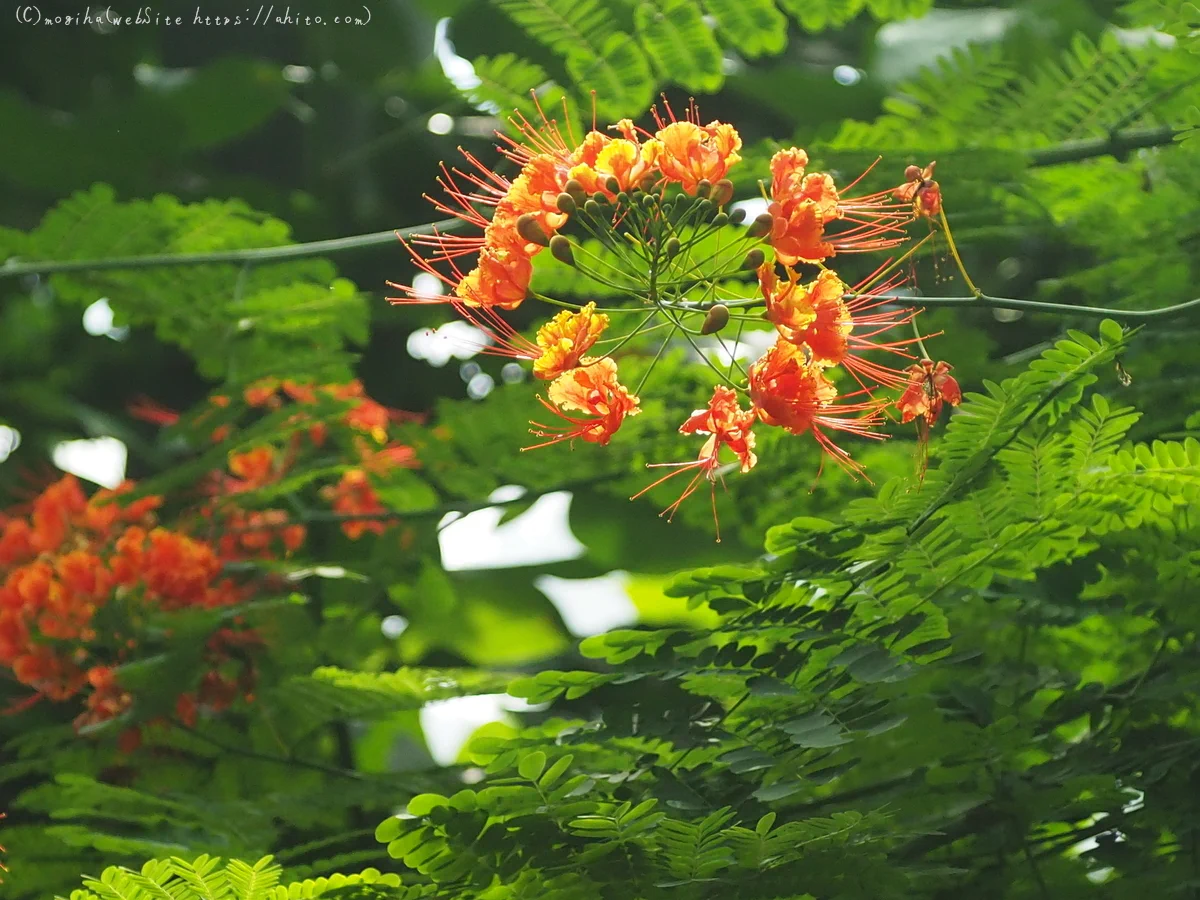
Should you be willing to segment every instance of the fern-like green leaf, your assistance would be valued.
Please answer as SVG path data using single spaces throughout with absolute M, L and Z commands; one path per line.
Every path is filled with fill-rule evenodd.
M 514 54 L 508 53 L 493 57 L 479 57 L 472 62 L 479 85 L 464 91 L 469 100 L 479 108 L 505 117 L 515 110 L 532 120 L 536 119 L 536 111 L 530 92 L 536 93 L 543 108 L 556 110 L 566 92 L 550 79 L 543 68 Z
M 599 114 L 612 118 L 627 116 L 630 112 L 644 110 L 650 103 L 653 95 L 654 83 L 646 55 L 631 36 L 622 32 L 614 32 L 603 38 L 597 55 L 581 52 L 572 53 L 567 57 L 566 66 L 580 93 L 596 92 L 596 107 Z
M 720 88 L 724 80 L 721 51 L 711 31 L 704 21 L 698 5 L 690 0 L 657 0 L 639 4 L 635 17 L 638 36 L 662 76 L 696 92 L 714 92 Z
M 787 40 L 787 19 L 775 5 L 774 0 L 704 0 L 704 7 L 716 20 L 720 34 L 742 53 L 749 58 L 778 54 L 785 48 Z
M 598 56 L 601 52 L 603 36 L 617 31 L 618 27 L 607 6 L 598 0 L 491 0 L 530 35 L 564 56 L 579 54 Z

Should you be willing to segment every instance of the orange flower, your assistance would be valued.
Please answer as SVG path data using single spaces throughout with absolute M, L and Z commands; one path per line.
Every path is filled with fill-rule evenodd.
M 531 259 L 543 246 L 528 241 L 517 232 L 517 219 L 529 214 L 547 237 L 555 233 L 568 218 L 557 208 L 557 199 L 567 181 L 569 169 L 578 161 L 555 126 L 543 117 L 543 128 L 537 128 L 522 118 L 515 122 L 525 144 L 500 135 L 505 144 L 500 151 L 522 168 L 513 181 L 493 171 L 472 154 L 462 151 L 469 167 L 466 171 L 442 167 L 441 185 L 447 200 L 432 200 L 438 212 L 460 219 L 478 230 L 478 234 L 434 234 L 418 236 L 404 246 L 421 272 L 432 274 L 454 291 L 450 296 L 430 296 L 408 285 L 389 283 L 403 292 L 402 296 L 388 299 L 394 304 L 439 303 L 512 309 L 523 301 L 531 274 Z M 479 253 L 477 267 L 465 274 L 454 260 Z M 490 219 L 479 210 L 479 206 L 495 208 Z
M 557 208 L 557 198 L 563 191 L 567 178 L 567 171 L 550 156 L 536 155 L 527 162 L 504 196 L 496 205 L 496 212 L 486 231 L 488 243 L 495 245 L 523 245 L 527 243 L 516 234 L 516 219 L 525 214 L 532 214 L 547 236 L 553 235 L 569 218 Z M 539 245 L 525 246 L 525 252 L 531 255 L 539 251 Z
M 750 393 L 759 418 L 764 424 L 778 426 L 796 435 L 811 431 L 821 448 L 850 471 L 862 471 L 860 467 L 824 433 L 822 429 L 840 430 L 864 437 L 883 438 L 869 429 L 882 423 L 878 402 L 870 401 L 835 404 L 839 392 L 823 373 L 821 364 L 807 358 L 803 347 L 778 339 L 752 367 L 749 373 Z
M 697 489 L 702 479 L 709 480 L 718 543 L 720 539 L 716 505 L 715 484 L 718 476 L 720 449 L 727 446 L 739 461 L 741 472 L 746 473 L 758 462 L 754 451 L 755 437 L 751 430 L 756 418 L 755 410 L 741 410 L 735 390 L 718 384 L 706 409 L 696 411 L 679 429 L 680 433 L 709 435 L 696 460 L 682 463 L 651 464 L 652 467 L 669 466 L 675 470 L 649 485 L 630 499 L 634 499 L 683 471 L 695 470 L 695 474 L 678 499 L 662 513 L 670 520 L 683 502 Z
M 147 598 L 168 610 L 197 606 L 209 608 L 235 602 L 237 598 L 221 585 L 213 584 L 220 572 L 221 563 L 210 546 L 177 533 L 157 527 L 148 534 L 139 528 L 130 528 L 117 542 L 115 555 L 110 561 L 110 566 L 118 582 L 129 584 L 144 583 Z
M 359 469 L 350 469 L 344 473 L 337 486 L 330 485 L 322 489 L 322 495 L 331 500 L 334 511 L 340 514 L 354 516 L 360 515 L 379 516 L 386 512 L 363 470 Z M 376 519 L 351 519 L 342 523 L 342 530 L 350 540 L 356 540 L 367 532 L 382 534 L 386 529 L 386 522 Z
M 779 151 L 773 156 L 770 165 L 772 176 L 771 196 L 781 204 L 794 205 L 810 200 L 820 215 L 829 220 L 841 217 L 842 212 L 839 206 L 840 198 L 832 178 L 826 174 L 805 172 L 810 159 L 804 150 L 795 147 Z
M 533 362 L 533 374 L 540 379 L 553 379 L 565 372 L 578 366 L 584 353 L 593 346 L 609 323 L 608 315 L 595 313 L 595 302 L 590 302 L 577 312 L 563 311 L 539 329 L 536 340 L 542 354 Z
M 76 730 L 111 719 L 121 714 L 132 705 L 132 696 L 118 684 L 114 671 L 108 666 L 95 666 L 88 670 L 86 678 L 93 689 L 86 700 L 86 711 L 75 719 L 74 723 Z
M 534 449 L 565 440 L 580 438 L 588 442 L 607 445 L 626 417 L 640 413 L 639 400 L 618 382 L 616 362 L 608 358 L 603 358 L 564 373 L 551 383 L 548 393 L 553 405 L 538 397 L 543 406 L 563 419 L 568 425 L 551 427 L 532 422 L 531 433 L 550 440 L 524 449 Z M 566 416 L 565 411 L 577 411 L 586 413 L 593 418 Z
M 102 603 L 107 599 L 113 585 L 112 578 L 101 558 L 88 551 L 77 550 L 60 557 L 55 561 L 55 569 L 61 582 L 74 593 L 97 603 Z
M 117 522 L 134 523 L 146 519 L 156 509 L 162 505 L 162 497 L 153 495 L 146 496 L 123 505 L 117 502 L 117 498 L 134 490 L 132 482 L 126 481 L 113 490 L 104 489 L 96 492 L 90 499 L 82 517 L 82 525 L 102 536 L 107 536 Z
M 28 523 L 22 519 L 13 519 L 4 524 L 3 530 L 0 534 L 0 565 L 8 565 L 32 557 L 36 552 L 32 539 L 32 531 Z
M 928 218 L 932 218 L 940 214 L 942 207 L 942 201 L 939 184 L 933 179 L 935 160 L 922 169 L 910 165 L 906 171 L 906 183 L 895 189 L 893 196 L 900 201 L 912 203 L 916 215 Z
M 271 557 L 273 544 L 278 541 L 283 545 L 285 552 L 290 554 L 302 545 L 306 537 L 305 525 L 290 523 L 287 511 L 273 509 L 247 512 L 232 506 L 225 518 L 219 540 L 221 559 L 239 559 L 244 553 L 260 557 Z
M 700 180 L 705 180 L 712 184 L 724 178 L 731 167 L 741 160 L 738 151 L 743 144 L 734 126 L 716 121 L 702 127 L 690 120 L 667 124 L 656 132 L 654 141 L 647 143 L 654 146 L 648 152 L 656 158 L 662 175 L 670 182 L 679 184 L 688 195 L 695 195 Z
M 603 192 L 609 198 L 615 197 L 615 193 L 608 188 L 607 181 L 610 177 L 616 179 L 619 191 L 633 191 L 648 174 L 657 174 L 656 169 L 663 146 L 659 141 L 639 142 L 632 120 L 623 119 L 611 128 L 623 132 L 624 138 L 613 139 L 597 132 L 590 132 L 577 154 L 583 159 L 568 174 L 579 182 L 587 193 Z
M 757 271 L 761 293 L 766 303 L 766 316 L 786 338 L 791 339 L 791 335 L 807 328 L 815 322 L 817 315 L 810 298 L 810 292 L 800 284 L 795 270 L 787 269 L 788 281 L 781 286 L 773 262 L 764 262 Z
M 32 543 L 36 549 L 43 552 L 56 550 L 66 538 L 73 520 L 87 509 L 87 501 L 75 476 L 67 476 L 47 487 L 34 502 L 32 517 L 33 530 Z
M 144 395 L 140 395 L 127 405 L 127 410 L 130 415 L 142 421 L 161 426 L 170 426 L 176 424 L 180 418 L 180 414 L 156 402 Z
M 308 383 L 301 383 L 285 379 L 282 383 L 282 390 L 293 400 L 300 403 L 310 404 L 316 402 L 317 397 L 313 386 Z
M 917 418 L 923 419 L 923 427 L 931 426 L 937 421 L 945 402 L 955 407 L 961 403 L 962 393 L 957 381 L 949 374 L 953 367 L 943 361 L 935 362 L 923 358 L 919 363 L 910 366 L 906 371 L 909 376 L 909 382 L 896 404 L 901 413 L 902 424 Z
M 890 202 L 887 191 L 849 199 L 840 195 L 831 176 L 820 173 L 804 173 L 808 162 L 807 154 L 799 148 L 789 148 L 776 153 L 771 160 L 772 182 L 771 202 L 767 210 L 772 218 L 771 243 L 775 250 L 778 261 L 786 265 L 823 260 L 840 252 L 862 252 L 895 246 L 903 240 L 902 226 L 911 220 L 911 214 Z M 846 220 L 850 227 L 835 234 L 827 234 L 826 227 L 837 220 Z
M 259 407 L 278 404 L 276 394 L 280 386 L 278 380 L 274 378 L 266 378 L 253 383 L 244 390 L 243 395 L 245 402 L 252 407 Z M 212 401 L 216 403 L 216 397 Z
M 467 306 L 493 307 L 510 310 L 517 308 L 525 299 L 532 276 L 532 264 L 529 257 L 518 250 L 506 247 L 485 246 L 480 252 L 478 265 L 460 280 L 455 287 L 455 295 Z
M 6 572 L 0 588 L 0 661 L 17 681 L 35 692 L 12 710 L 16 712 L 42 697 L 62 702 L 85 690 L 87 707 L 75 721 L 78 728 L 118 716 L 132 700 L 117 684 L 112 670 L 98 660 L 96 655 L 120 661 L 137 642 L 123 634 L 106 634 L 104 642 L 94 647 L 97 635 L 93 621 L 98 608 L 108 602 L 117 586 L 149 605 L 171 610 L 187 606 L 215 607 L 241 601 L 246 591 L 229 580 L 216 581 L 222 565 L 210 546 L 159 527 L 149 531 L 133 523 L 116 533 L 114 527 L 125 522 L 150 524 L 149 514 L 162 500 L 152 495 L 124 505 L 115 500 L 133 488 L 128 481 L 115 489 L 98 491 L 88 500 L 75 479 L 69 475 L 50 485 L 31 504 L 32 527 L 7 522 L 2 543 L 8 552 L 0 565 L 9 566 L 26 550 L 38 551 L 39 556 Z M 80 663 L 95 660 L 85 672 Z M 243 474 L 254 476 L 253 464 Z
M 356 430 L 365 432 L 371 435 L 378 444 L 386 442 L 388 435 L 387 429 L 392 417 L 391 412 L 383 405 L 369 398 L 365 398 L 356 404 L 346 415 L 343 420 L 346 425 Z
M 899 387 L 906 379 L 903 373 L 863 358 L 858 353 L 869 350 L 890 352 L 912 358 L 902 349 L 918 341 L 914 336 L 887 342 L 876 340 L 884 331 L 911 322 L 917 312 L 911 309 L 900 309 L 889 312 L 871 312 L 876 308 L 892 302 L 887 293 L 897 285 L 894 279 L 868 292 L 855 294 L 847 301 L 852 292 L 831 269 L 823 269 L 811 283 L 801 285 L 794 270 L 787 269 L 788 283 L 781 285 L 770 263 L 759 269 L 760 288 L 766 301 L 768 319 L 775 324 L 780 335 L 789 342 L 805 346 L 812 360 L 824 367 L 844 365 L 863 389 L 870 389 L 869 382 L 891 388 Z
M 228 457 L 229 471 L 240 480 L 226 480 L 225 489 L 231 494 L 260 488 L 274 480 L 276 476 L 276 456 L 274 448 L 267 446 L 261 446 L 242 453 L 230 453 Z
M 397 467 L 408 468 L 418 468 L 420 464 L 413 447 L 399 443 L 393 443 L 383 448 L 377 450 L 365 445 L 364 441 L 364 445 L 359 447 L 361 458 L 361 465 L 364 470 L 374 474 L 385 474 L 390 470 Z
M 83 675 L 77 667 L 60 659 L 51 648 L 45 645 L 32 646 L 29 652 L 19 657 L 13 662 L 12 671 L 19 682 L 33 688 L 53 700 L 64 700 L 70 697 L 81 687 L 85 680 Z

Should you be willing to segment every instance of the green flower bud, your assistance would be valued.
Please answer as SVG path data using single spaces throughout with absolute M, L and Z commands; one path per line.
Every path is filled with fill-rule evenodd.
M 757 270 L 765 261 L 765 255 L 762 249 L 758 248 L 752 248 L 746 255 L 740 267 L 745 270 Z
M 569 239 L 562 235 L 555 235 L 549 242 L 549 249 L 554 258 L 563 263 L 573 267 L 574 263 L 573 251 L 571 243 Z
M 700 330 L 702 335 L 708 335 L 718 332 L 725 327 L 729 320 L 729 311 L 727 307 L 719 303 L 710 307 Z
M 568 180 L 564 186 L 564 191 L 572 196 L 575 201 L 577 206 L 582 206 L 588 197 L 581 183 L 576 179 L 573 178 Z
M 773 218 L 769 212 L 764 212 L 757 216 L 749 226 L 747 230 L 750 237 L 757 238 L 764 237 L 772 232 L 773 224 Z
M 537 220 L 535 215 L 526 213 L 517 218 L 516 229 L 521 238 L 529 243 L 537 244 L 544 247 L 549 245 L 550 239 Z

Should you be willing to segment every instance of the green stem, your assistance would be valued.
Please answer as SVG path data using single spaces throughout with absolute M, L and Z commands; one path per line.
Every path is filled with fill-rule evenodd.
M 659 348 L 633 392 L 635 396 L 640 396 L 641 392 L 645 385 L 653 369 L 656 365 L 669 344 L 675 332 L 679 328 L 678 323 L 673 323 L 671 330 L 661 344 Z
M 129 270 L 148 268 L 219 264 L 257 264 L 336 254 L 351 250 L 397 243 L 398 239 L 428 234 L 435 230 L 441 232 L 456 232 L 467 224 L 460 219 L 448 219 L 398 229 L 334 239 L 264 248 L 242 249 L 204 253 L 160 254 L 102 259 L 28 262 L 10 261 L 0 266 L 0 279 L 35 274 L 46 275 L 76 271 Z
M 1200 309 L 1200 298 L 1152 310 L 1129 310 L 1116 308 L 1096 307 L 997 297 L 985 294 L 966 297 L 927 297 L 902 294 L 870 294 L 872 298 L 929 307 L 960 307 L 997 308 L 1098 318 L 1108 317 L 1138 321 L 1169 317 Z M 705 311 L 713 304 L 709 302 L 674 301 L 664 304 L 670 308 L 691 311 Z M 739 300 L 720 301 L 729 308 L 754 308 L 766 305 L 761 298 L 747 298 Z M 844 299 L 855 299 L 860 294 L 847 294 Z
M 939 215 L 949 248 L 957 266 L 965 281 L 967 286 L 975 296 L 980 297 L 982 293 L 973 282 L 965 267 L 956 245 L 943 207 L 939 209 Z
M 1132 150 L 1171 144 L 1179 130 L 1168 125 L 1155 128 L 1139 129 L 1117 132 L 1106 137 L 1065 142 L 1058 145 L 1031 151 L 1027 155 L 1030 167 L 1042 167 L 1086 160 L 1092 158 L 1112 155 L 1119 157 Z
M 166 253 L 104 259 L 78 260 L 10 261 L 0 266 L 0 279 L 34 274 L 47 275 L 75 271 L 125 269 L 240 263 L 268 263 L 333 254 L 392 243 L 397 237 L 407 238 L 432 231 L 454 232 L 463 228 L 465 223 L 458 219 L 448 219 L 395 230 L 275 247 L 183 254 Z M 1042 167 L 1080 161 L 1097 157 L 1122 154 L 1131 150 L 1171 144 L 1177 132 L 1173 127 L 1162 127 L 1119 132 L 1104 138 L 1072 141 L 1028 152 L 1029 167 Z

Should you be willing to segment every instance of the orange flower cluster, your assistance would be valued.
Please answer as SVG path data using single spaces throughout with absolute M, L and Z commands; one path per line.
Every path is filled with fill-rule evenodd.
M 539 129 L 523 118 L 516 122 L 523 141 L 506 140 L 502 153 L 522 169 L 513 181 L 492 171 L 475 156 L 462 150 L 468 170 L 443 168 L 439 181 L 449 201 L 434 201 L 434 207 L 448 216 L 460 218 L 482 232 L 474 236 L 436 234 L 418 237 L 406 246 L 418 268 L 445 283 L 453 292 L 452 298 L 429 297 L 411 286 L 391 284 L 404 294 L 389 301 L 396 304 L 442 302 L 488 310 L 517 308 L 526 297 L 532 275 L 532 260 L 568 220 L 573 206 L 562 199 L 564 194 L 577 205 L 589 194 L 601 193 L 610 198 L 639 187 L 647 191 L 677 185 L 694 196 L 702 183 L 712 184 L 724 178 L 731 167 L 740 161 L 741 138 L 733 126 L 715 121 L 702 127 L 691 110 L 686 121 L 664 121 L 656 115 L 658 130 L 653 134 L 639 130 L 626 118 L 612 128 L 623 136 L 615 138 L 593 129 L 577 144 L 549 120 Z M 454 260 L 467 255 L 478 255 L 477 266 L 464 274 Z M 494 208 L 490 220 L 479 211 L 478 206 Z M 449 273 L 438 267 L 446 263 Z
M 548 393 L 555 406 L 546 405 L 567 424 L 551 430 L 539 425 L 534 434 L 551 437 L 547 444 L 575 438 L 606 445 L 626 416 L 638 413 L 638 399 L 618 382 L 615 365 L 583 357 L 607 326 L 608 316 L 596 315 L 594 303 L 575 313 L 563 313 L 540 330 L 535 345 L 518 337 L 495 311 L 516 309 L 527 295 L 533 271 L 532 261 L 591 194 L 612 200 L 634 189 L 663 192 L 673 184 L 691 196 L 722 180 L 740 160 L 741 139 L 733 125 L 717 122 L 701 125 L 693 108 L 684 121 L 676 121 L 668 106 L 669 121 L 655 113 L 657 129 L 654 133 L 638 129 L 626 118 L 611 128 L 622 136 L 614 138 L 592 128 L 579 143 L 567 139 L 553 122 L 544 120 L 541 129 L 520 118 L 517 122 L 522 141 L 506 140 L 502 152 L 522 169 L 511 182 L 463 150 L 469 170 L 445 169 L 439 181 L 449 200 L 433 202 L 441 213 L 460 218 L 483 232 L 475 236 L 436 234 L 418 237 L 405 246 L 419 269 L 436 277 L 454 291 L 451 297 L 428 297 L 412 286 L 390 284 L 404 293 L 390 301 L 394 304 L 448 302 L 498 340 L 502 354 L 533 360 L 536 377 L 555 380 Z M 477 253 L 477 267 L 464 274 L 454 260 Z M 477 206 L 494 208 L 490 220 L 480 213 Z
M 30 702 L 43 697 L 60 702 L 85 693 L 87 710 L 75 720 L 79 727 L 116 717 L 131 705 L 132 697 L 120 687 L 113 665 L 125 660 L 137 643 L 132 636 L 112 630 L 122 615 L 136 620 L 139 610 L 175 610 L 229 606 L 245 599 L 245 589 L 221 575 L 222 561 L 211 545 L 155 525 L 154 512 L 162 498 L 146 497 L 121 505 L 115 497 L 132 489 L 128 483 L 115 491 L 99 491 L 89 499 L 73 476 L 67 476 L 47 487 L 32 503 L 28 516 L 4 516 L 0 542 L 0 664 L 11 671 L 16 680 L 34 691 Z M 97 614 L 111 605 L 118 609 L 99 626 Z
M 294 431 L 285 449 L 265 444 L 229 454 L 227 472 L 213 472 L 207 478 L 203 489 L 211 499 L 199 510 L 210 522 L 223 559 L 270 558 L 281 550 L 289 554 L 297 550 L 306 540 L 306 528 L 283 509 L 246 510 L 236 501 L 237 495 L 261 489 L 281 480 L 293 468 L 307 441 L 313 447 L 323 447 L 329 435 L 328 423 L 313 407 L 331 401 L 344 407 L 335 418 L 351 432 L 350 449 L 356 464 L 342 473 L 339 482 L 324 487 L 320 493 L 340 515 L 347 516 L 341 530 L 353 540 L 367 533 L 383 533 L 395 520 L 389 520 L 368 476 L 382 477 L 395 467 L 413 468 L 419 464 L 413 447 L 397 442 L 388 443 L 389 427 L 393 422 L 422 420 L 421 415 L 388 408 L 367 396 L 361 382 L 321 385 L 285 379 L 267 378 L 251 384 L 243 392 L 243 399 L 249 408 L 277 410 L 292 402 L 298 410 L 286 420 Z M 130 411 L 142 418 L 160 424 L 175 424 L 179 415 L 142 399 Z M 230 408 L 230 398 L 220 395 L 210 398 L 213 410 Z M 220 441 L 232 433 L 231 423 L 224 423 L 212 436 Z
M 892 260 L 852 287 L 828 265 L 838 255 L 898 248 L 915 218 L 941 215 L 941 193 L 930 166 L 906 170 L 904 184 L 873 193 L 855 194 L 856 181 L 841 188 L 831 174 L 809 171 L 808 153 L 792 146 L 773 155 L 767 210 L 739 235 L 720 231 L 737 220 L 724 210 L 735 190 L 727 175 L 740 160 L 741 140 L 733 125 L 715 121 L 703 126 L 693 105 L 682 122 L 654 111 L 655 131 L 642 130 L 625 118 L 612 127 L 615 138 L 593 128 L 579 142 L 567 139 L 543 113 L 541 127 L 515 119 L 519 140 L 504 138 L 501 152 L 522 170 L 511 182 L 464 151 L 466 170 L 443 168 L 440 183 L 449 199 L 433 202 L 438 210 L 475 226 L 479 235 L 421 235 L 405 246 L 419 270 L 441 279 L 451 293 L 432 297 L 404 284 L 393 303 L 446 303 L 486 333 L 489 343 L 480 351 L 531 362 L 534 376 L 551 382 L 542 405 L 561 420 L 553 425 L 531 422 L 540 447 L 572 439 L 606 446 L 626 419 L 642 411 L 638 396 L 620 383 L 614 352 L 660 317 L 668 335 L 714 335 L 736 314 L 743 329 L 750 317 L 729 311 L 761 305 L 776 331 L 774 343 L 743 374 L 741 384 L 704 359 L 721 376 L 707 407 L 689 416 L 678 431 L 705 437 L 696 460 L 661 464 L 674 469 L 650 488 L 685 470 L 694 476 L 681 496 L 664 514 L 671 514 L 705 479 L 713 486 L 725 470 L 749 471 L 756 464 L 754 423 L 777 427 L 795 435 L 811 433 L 823 451 L 853 474 L 863 470 L 829 435 L 833 430 L 876 439 L 891 406 L 898 406 L 904 421 L 933 422 L 944 401 L 955 405 L 960 395 L 945 363 L 890 368 L 872 356 L 880 352 L 915 361 L 908 349 L 923 337 L 883 338 L 885 331 L 913 323 L 917 310 L 896 308 L 894 290 L 903 283 Z M 626 294 L 647 314 L 631 335 L 604 338 L 617 305 L 599 312 L 593 301 L 556 314 L 529 341 L 502 317 L 530 295 L 534 258 L 547 247 L 555 258 L 605 287 L 607 296 Z M 755 271 L 760 298 L 739 298 L 728 306 L 715 299 L 748 270 Z M 571 223 L 595 241 L 590 247 L 569 237 Z M 464 273 L 457 260 L 477 256 L 476 266 Z M 704 315 L 699 329 L 684 324 L 690 315 Z M 595 348 L 611 341 L 617 347 L 603 356 Z M 750 246 L 764 239 L 773 254 Z M 720 463 L 722 447 L 732 462 Z

